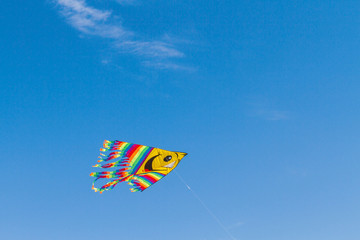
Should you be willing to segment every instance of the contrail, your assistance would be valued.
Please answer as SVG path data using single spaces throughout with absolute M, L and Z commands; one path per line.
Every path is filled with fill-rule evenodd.
M 193 195 L 201 204 L 207 211 L 216 221 L 218 224 L 224 231 L 232 240 L 236 240 L 236 238 L 231 235 L 231 234 L 225 227 L 220 220 L 206 205 L 194 191 L 185 181 L 176 171 L 174 171 L 179 178 Z

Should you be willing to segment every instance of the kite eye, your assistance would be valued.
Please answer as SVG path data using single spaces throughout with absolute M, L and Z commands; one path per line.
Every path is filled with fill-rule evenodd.
M 173 157 L 169 155 L 165 157 L 164 160 L 166 162 L 170 161 L 172 158 Z

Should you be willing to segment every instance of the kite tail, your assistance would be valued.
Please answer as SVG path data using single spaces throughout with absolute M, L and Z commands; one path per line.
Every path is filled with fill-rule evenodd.
M 143 191 L 146 187 L 145 188 L 139 180 L 138 180 L 136 176 L 135 176 L 127 183 L 131 186 L 133 187 L 129 189 L 131 190 L 129 191 L 134 192 Z
M 103 144 L 103 148 L 100 148 L 100 154 L 98 162 L 108 161 L 121 157 L 123 157 L 124 153 L 121 151 L 120 150 L 120 141 L 113 141 L 105 140 Z M 107 154 L 103 153 L 105 152 L 110 152 Z
M 126 156 L 125 158 L 120 150 L 119 141 L 111 141 L 105 140 L 103 144 L 103 148 L 100 149 L 100 154 L 98 163 L 105 162 L 120 158 L 117 161 L 109 163 L 101 164 L 97 164 L 92 167 L 97 167 L 105 169 L 108 168 L 123 167 L 114 171 L 93 172 L 89 175 L 96 178 L 93 182 L 92 188 L 95 192 L 99 192 L 101 193 L 106 190 L 110 190 L 115 187 L 118 183 L 123 181 L 127 181 L 131 179 L 132 175 L 130 175 L 128 171 L 130 168 L 130 161 Z M 94 186 L 96 181 L 103 178 L 117 178 L 110 181 L 98 189 Z M 109 154 L 105 154 L 106 151 Z
M 98 179 L 103 178 L 111 178 L 110 176 L 113 174 L 103 175 L 98 175 L 97 177 L 97 173 L 91 173 L 90 176 L 93 176 L 97 178 L 93 181 L 92 188 L 95 192 L 99 192 L 101 193 L 107 190 L 111 190 L 112 189 L 120 182 L 127 181 L 131 179 L 133 175 L 129 175 L 125 177 L 120 178 L 110 181 L 99 188 L 95 187 L 95 183 Z
M 129 190 L 132 192 L 143 191 L 154 183 L 158 181 L 164 177 L 166 175 L 161 173 L 155 172 L 148 172 L 150 173 L 146 173 L 138 175 L 134 175 L 132 178 L 128 180 L 128 184 L 132 186 L 134 186 Z

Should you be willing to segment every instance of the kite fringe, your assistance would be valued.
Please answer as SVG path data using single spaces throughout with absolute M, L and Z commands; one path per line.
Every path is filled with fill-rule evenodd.
M 132 182 L 127 183 L 132 186 L 134 187 L 130 188 L 131 193 L 132 192 L 142 191 L 146 188 L 142 186 L 139 180 L 135 179 L 134 180 L 135 176 L 131 181 Z
M 120 160 L 114 162 L 102 164 L 97 164 L 92 167 L 97 167 L 105 169 L 107 168 L 122 167 L 122 168 L 112 171 L 94 172 L 90 173 L 90 176 L 95 177 L 95 180 L 93 181 L 92 188 L 95 192 L 99 192 L 101 193 L 106 190 L 110 190 L 116 186 L 120 182 L 125 181 L 129 181 L 132 177 L 128 171 L 130 168 L 130 161 L 128 157 L 124 157 L 122 152 L 120 150 L 120 141 L 113 141 L 105 140 L 103 143 L 103 148 L 100 148 L 100 154 L 98 162 L 108 162 L 108 161 L 120 158 Z M 117 178 L 117 179 L 110 181 L 101 187 L 96 189 L 95 183 L 98 179 L 102 179 L 104 178 Z M 110 152 L 106 155 L 105 152 Z
M 132 178 L 132 175 L 128 175 L 128 176 L 121 178 L 110 181 L 99 188 L 95 187 L 95 183 L 98 179 L 102 178 L 100 177 L 96 178 L 93 182 L 92 187 L 92 189 L 96 192 L 104 193 L 102 192 L 113 189 L 116 185 L 120 182 L 126 181 Z

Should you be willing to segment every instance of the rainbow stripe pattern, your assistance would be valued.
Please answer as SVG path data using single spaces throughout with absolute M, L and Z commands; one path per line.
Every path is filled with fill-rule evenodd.
M 150 153 L 152 157 L 151 161 L 158 156 L 160 156 L 162 152 L 168 153 L 169 151 L 142 145 L 119 141 L 112 141 L 104 140 L 103 146 L 100 150 L 100 154 L 98 162 L 94 167 L 105 169 L 113 168 L 117 169 L 110 171 L 91 172 L 90 176 L 95 177 L 91 188 L 96 192 L 102 192 L 113 189 L 119 182 L 126 182 L 131 186 L 130 190 L 133 192 L 142 191 L 144 190 L 167 175 L 172 169 L 167 172 L 151 171 L 144 168 L 145 164 L 149 159 Z M 99 188 L 95 187 L 95 182 L 101 179 L 112 179 Z

